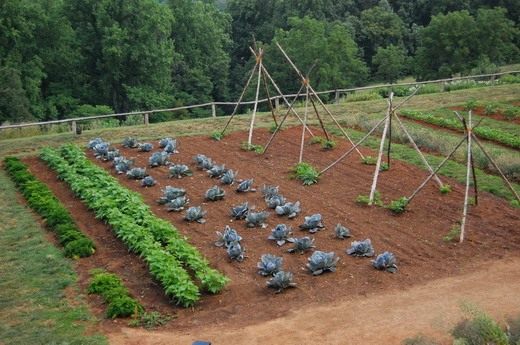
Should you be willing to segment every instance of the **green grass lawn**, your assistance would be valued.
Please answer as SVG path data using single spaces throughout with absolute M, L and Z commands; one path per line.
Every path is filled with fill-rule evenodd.
M 15 187 L 4 171 L 0 169 L 0 262 L 0 343 L 12 345 L 47 344 L 107 344 L 106 339 L 100 335 L 86 335 L 92 332 L 95 321 L 87 309 L 81 294 L 75 293 L 71 294 L 79 297 L 66 297 L 65 290 L 77 291 L 76 280 L 77 278 L 72 266 L 72 262 L 64 257 L 61 251 L 47 241 L 44 232 L 29 209 L 16 202 L 18 197 Z

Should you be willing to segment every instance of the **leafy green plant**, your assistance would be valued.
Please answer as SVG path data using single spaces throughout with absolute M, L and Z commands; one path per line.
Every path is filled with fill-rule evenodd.
M 113 318 L 120 317 L 139 316 L 144 310 L 137 300 L 133 299 L 124 285 L 118 276 L 101 270 L 94 270 L 92 273 L 92 279 L 87 289 L 88 293 L 101 295 L 107 305 L 106 317 Z
M 215 131 L 213 132 L 212 133 L 210 137 L 214 140 L 219 141 L 220 141 L 224 138 L 224 134 L 220 131 Z
M 88 205 L 95 212 L 97 217 L 109 224 L 118 237 L 133 251 L 142 257 L 147 264 L 152 275 L 162 284 L 167 295 L 176 299 L 178 303 L 186 307 L 192 306 L 200 297 L 199 287 L 194 284 L 188 269 L 193 272 L 193 276 L 201 282 L 201 287 L 211 293 L 216 293 L 222 290 L 227 283 L 229 279 L 211 267 L 208 262 L 195 247 L 189 244 L 185 238 L 168 222 L 156 217 L 144 202 L 139 194 L 132 192 L 120 185 L 118 181 L 107 172 L 88 160 L 82 150 L 73 145 L 66 145 L 58 150 L 48 148 L 41 151 L 41 158 L 69 184 L 74 193 Z
M 167 315 L 164 315 L 156 311 L 151 312 L 145 312 L 141 314 L 137 318 L 133 319 L 129 322 L 129 326 L 134 327 L 143 327 L 146 329 L 155 329 L 165 324 L 173 318 Z
M 264 149 L 265 148 L 261 145 L 254 144 L 250 144 L 246 142 L 242 142 L 241 145 L 241 149 L 247 151 L 254 151 L 254 152 L 259 154 L 263 153 Z
M 319 179 L 319 174 L 317 170 L 310 164 L 305 162 L 302 162 L 297 164 L 292 168 L 291 173 L 291 177 L 295 178 L 303 182 L 303 185 L 311 185 L 317 183 Z
M 355 202 L 361 205 L 368 206 L 370 201 L 369 195 L 358 195 Z M 383 205 L 383 203 L 381 199 L 381 194 L 377 191 L 375 191 L 374 195 L 374 199 L 373 204 L 376 206 L 382 207 Z
M 326 150 L 330 150 L 336 147 L 336 142 L 332 140 L 326 140 L 322 143 L 321 147 Z
M 472 98 L 465 102 L 464 106 L 464 110 L 469 111 L 467 110 L 472 110 L 476 109 L 479 105 L 478 101 L 476 99 Z
M 502 345 L 508 345 L 510 344 L 506 333 L 501 328 L 493 319 L 484 313 L 473 308 L 472 310 L 466 312 L 470 316 L 458 323 L 452 331 L 452 335 L 456 341 L 461 341 L 465 344 L 485 345 L 489 344 Z
M 514 120 L 520 117 L 520 107 L 512 106 L 510 106 L 505 109 L 503 113 L 504 117 L 509 120 Z
M 510 204 L 511 206 L 516 208 L 520 208 L 520 203 L 519 201 L 515 199 L 516 200 L 511 200 Z
M 318 144 L 323 145 L 326 140 L 327 139 L 321 136 L 316 136 L 318 135 L 314 136 L 313 136 L 310 141 L 311 144 Z
M 270 127 L 269 130 L 270 133 L 274 133 L 277 129 L 278 127 L 277 125 L 273 123 Z M 279 131 L 283 130 L 281 129 L 281 128 L 277 130 Z
M 484 107 L 484 114 L 489 115 L 495 114 L 498 110 L 498 105 L 494 103 L 486 103 Z
M 451 192 L 452 190 L 450 185 L 448 184 L 443 184 L 443 185 L 439 187 L 439 190 L 441 194 L 447 194 Z
M 362 159 L 362 163 L 366 165 L 376 165 L 377 163 L 377 157 L 369 156 L 364 156 Z
M 95 247 L 94 243 L 78 230 L 69 212 L 60 202 L 46 185 L 36 179 L 28 170 L 27 166 L 18 159 L 13 157 L 7 157 L 4 161 L 6 170 L 26 199 L 29 205 L 43 217 L 47 226 L 56 233 L 60 244 L 64 246 L 64 255 L 68 257 L 77 258 L 91 256 L 95 251 Z
M 401 214 L 405 212 L 408 204 L 408 198 L 406 197 L 401 197 L 400 199 L 394 200 L 388 205 L 385 207 L 388 209 L 393 213 L 396 214 Z
M 460 230 L 460 225 L 453 225 L 451 229 L 448 233 L 448 234 L 443 237 L 443 241 L 446 242 L 451 242 L 460 237 L 461 229 Z

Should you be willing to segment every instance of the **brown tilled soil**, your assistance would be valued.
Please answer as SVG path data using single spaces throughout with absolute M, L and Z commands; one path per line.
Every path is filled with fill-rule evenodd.
M 520 253 L 520 210 L 510 208 L 507 202 L 485 193 L 480 194 L 479 206 L 470 208 L 466 239 L 463 244 L 445 243 L 442 239 L 461 218 L 463 194 L 463 187 L 451 179 L 442 178 L 454 188 L 449 195 L 441 195 L 432 181 L 409 207 L 409 212 L 395 217 L 385 208 L 360 206 L 355 203 L 356 196 L 369 193 L 374 167 L 361 164 L 359 156 L 353 154 L 322 177 L 318 184 L 305 187 L 298 181 L 289 179 L 289 168 L 298 161 L 301 128 L 293 128 L 282 131 L 267 154 L 261 155 L 241 150 L 239 145 L 247 139 L 247 132 L 232 133 L 219 143 L 205 137 L 180 137 L 180 153 L 172 156 L 171 162 L 189 164 L 195 176 L 169 180 L 166 167 L 148 169 L 149 173 L 159 182 L 153 188 L 141 188 L 138 182 L 116 175 L 109 163 L 96 162 L 118 177 L 122 184 L 139 192 L 157 215 L 172 222 L 208 258 L 212 265 L 230 277 L 232 283 L 219 295 L 205 295 L 193 310 L 179 308 L 165 297 L 159 285 L 151 279 L 142 260 L 127 251 L 106 225 L 95 219 L 93 215 L 48 168 L 36 158 L 27 160 L 34 174 L 48 184 L 73 213 L 81 229 L 96 241 L 98 249 L 95 256 L 77 261 L 81 287 L 86 287 L 90 268 L 104 267 L 121 275 L 132 293 L 140 298 L 146 308 L 177 316 L 164 329 L 192 334 L 206 327 L 236 328 L 262 323 L 312 305 L 331 306 L 342 300 L 352 300 L 385 292 L 402 290 L 437 279 L 466 274 L 483 267 L 487 262 L 508 257 L 518 257 Z M 336 272 L 314 277 L 304 268 L 310 253 L 302 255 L 286 253 L 289 245 L 279 247 L 267 238 L 275 224 L 286 223 L 292 227 L 295 236 L 309 235 L 297 229 L 305 214 L 322 213 L 326 228 L 314 235 L 318 251 L 335 251 L 340 258 Z M 259 190 L 263 184 L 278 185 L 282 194 L 290 201 L 302 201 L 302 212 L 295 220 L 277 217 L 271 209 L 267 229 L 245 227 L 244 221 L 231 221 L 229 211 L 231 206 L 247 201 L 259 211 L 267 208 Z M 208 177 L 206 173 L 195 168 L 191 157 L 198 153 L 205 154 L 218 163 L 239 171 L 239 178 L 254 178 L 258 192 L 241 194 L 236 193 L 233 186 L 224 186 L 226 197 L 222 201 L 206 202 L 203 197 L 205 190 L 220 182 Z M 351 241 L 334 239 L 333 229 L 338 222 L 352 229 L 353 240 L 371 239 L 377 253 L 392 251 L 398 259 L 399 271 L 395 274 L 377 271 L 371 267 L 370 259 L 349 257 L 345 252 Z M 411 193 L 427 175 L 425 171 L 398 161 L 393 161 L 391 171 L 382 172 L 378 189 L 385 203 Z M 206 224 L 190 223 L 183 221 L 183 213 L 169 213 L 154 201 L 161 196 L 161 189 L 168 185 L 186 188 L 192 206 L 201 205 L 208 211 Z M 257 274 L 256 265 L 264 252 L 283 256 L 285 269 L 294 273 L 298 287 L 277 295 L 265 286 L 267 279 Z M 215 247 L 216 231 L 222 231 L 226 225 L 234 226 L 243 238 L 247 256 L 244 262 L 230 262 L 224 249 Z M 345 140 L 337 139 L 338 145 L 333 151 L 324 151 L 317 145 L 306 145 L 304 159 L 321 169 L 349 148 Z M 124 148 L 117 144 L 123 155 L 136 158 L 136 166 L 146 167 L 150 154 Z M 264 144 L 269 135 L 266 130 L 256 130 L 254 143 Z M 95 311 L 100 313 L 103 307 L 100 299 L 89 297 Z M 106 332 L 114 332 L 117 321 L 104 321 L 103 327 Z M 363 154 L 375 156 L 374 152 L 362 148 Z

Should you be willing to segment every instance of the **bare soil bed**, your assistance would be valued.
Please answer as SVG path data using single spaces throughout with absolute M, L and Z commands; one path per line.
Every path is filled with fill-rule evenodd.
M 159 285 L 150 278 L 143 262 L 133 254 L 129 254 L 105 224 L 94 219 L 93 215 L 47 167 L 37 159 L 28 159 L 32 172 L 46 183 L 71 210 L 81 229 L 95 240 L 98 247 L 96 254 L 77 263 L 81 286 L 86 286 L 89 269 L 102 266 L 121 275 L 133 294 L 139 297 L 147 309 L 176 315 L 176 319 L 167 325 L 167 329 L 197 330 L 209 325 L 235 328 L 260 323 L 313 304 L 329 305 L 339 300 L 350 300 L 388 290 L 400 290 L 435 279 L 472 272 L 491 260 L 520 255 L 520 211 L 511 208 L 506 201 L 485 193 L 481 194 L 478 206 L 470 209 L 466 240 L 463 244 L 443 242 L 442 238 L 461 217 L 463 187 L 444 177 L 454 190 L 449 195 L 441 195 L 432 181 L 415 200 L 406 213 L 395 217 L 385 208 L 360 206 L 355 203 L 356 196 L 369 193 L 374 167 L 361 164 L 359 156 L 354 154 L 324 175 L 318 184 L 304 187 L 299 181 L 288 179 L 289 169 L 297 162 L 301 129 L 293 128 L 282 131 L 267 154 L 263 155 L 241 150 L 239 144 L 248 138 L 245 132 L 232 133 L 219 143 L 205 137 L 180 137 L 179 153 L 171 156 L 171 162 L 189 164 L 195 176 L 169 180 L 166 166 L 147 170 L 159 183 L 154 187 L 142 188 L 138 182 L 116 174 L 109 163 L 97 162 L 89 152 L 89 157 L 118 177 L 122 184 L 139 192 L 157 215 L 172 222 L 206 256 L 213 266 L 229 276 L 232 281 L 221 294 L 204 296 L 194 309 L 180 309 L 166 298 Z M 296 237 L 309 235 L 297 228 L 306 214 L 322 213 L 326 228 L 314 235 L 318 250 L 335 252 L 340 258 L 336 272 L 313 277 L 304 267 L 311 252 L 303 255 L 286 253 L 289 245 L 279 247 L 267 238 L 272 228 L 281 222 L 291 226 Z M 281 193 L 290 201 L 302 201 L 302 213 L 294 220 L 277 217 L 271 209 L 267 229 L 246 228 L 244 221 L 232 221 L 229 215 L 231 206 L 247 201 L 259 211 L 267 208 L 259 190 L 263 184 L 279 185 Z M 216 162 L 239 172 L 239 179 L 254 178 L 257 192 L 237 194 L 234 190 L 236 185 L 222 187 L 227 193 L 223 201 L 204 202 L 204 192 L 220 181 L 209 178 L 206 173 L 195 168 L 191 157 L 199 153 L 207 155 Z M 411 193 L 427 175 L 425 171 L 398 161 L 392 161 L 391 169 L 380 175 L 379 190 L 385 203 Z M 201 205 L 208 212 L 206 224 L 190 223 L 183 220 L 184 213 L 170 213 L 156 203 L 166 185 L 186 188 L 192 206 Z M 297 287 L 278 294 L 266 288 L 266 278 L 257 274 L 256 265 L 264 252 L 284 256 L 284 269 L 294 273 Z M 351 241 L 370 238 L 377 253 L 392 251 L 398 259 L 399 271 L 395 274 L 377 271 L 371 266 L 370 259 L 349 257 L 345 252 Z M 216 231 L 222 231 L 226 224 L 235 228 L 243 238 L 247 256 L 244 262 L 230 262 L 224 249 L 215 247 Z M 346 141 L 338 139 L 338 145 L 333 151 L 324 151 L 317 145 L 307 145 L 303 159 L 322 169 L 350 147 Z M 149 154 L 118 146 L 124 156 L 135 158 L 137 167 L 147 166 Z M 333 229 L 338 222 L 352 229 L 353 237 L 350 241 L 334 239 Z M 256 130 L 254 143 L 264 144 L 270 134 L 264 130 Z M 95 308 L 101 313 L 101 300 L 89 297 Z M 106 332 L 113 331 L 114 320 L 103 323 Z M 364 154 L 375 155 L 371 150 L 362 149 Z

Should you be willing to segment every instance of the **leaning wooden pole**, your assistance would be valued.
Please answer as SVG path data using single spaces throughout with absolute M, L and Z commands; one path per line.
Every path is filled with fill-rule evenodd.
M 304 120 L 304 124 L 302 127 L 301 142 L 300 146 L 299 163 L 302 163 L 303 159 L 303 155 L 305 138 L 305 127 L 307 123 L 309 100 L 309 89 L 307 85 L 306 87 L 306 94 L 305 103 Z
M 311 96 L 310 99 L 310 100 L 314 110 L 317 118 L 323 131 L 327 141 L 330 141 L 330 138 L 322 120 L 321 116 L 319 114 L 318 110 L 314 101 Z
M 387 120 L 386 116 L 380 120 L 368 133 L 353 146 L 342 155 L 335 161 L 321 171 L 319 173 L 320 176 L 343 160 L 367 139 L 381 124 Z
M 413 148 L 418 152 L 419 156 L 427 168 L 432 174 L 433 170 L 433 169 L 426 159 L 425 157 L 406 128 L 402 122 L 397 114 L 394 114 L 394 117 L 405 134 L 410 142 Z M 434 174 L 433 177 L 439 186 L 440 187 L 444 186 L 443 185 L 442 181 L 440 179 L 437 174 Z
M 377 161 L 370 193 L 369 198 L 369 205 L 373 204 L 379 175 L 381 164 L 382 158 L 384 151 L 384 146 L 390 120 L 390 101 L 389 105 L 384 129 L 381 138 Z
M 263 69 L 263 70 L 271 83 L 275 88 L 279 95 L 281 96 L 289 110 L 288 113 L 292 112 L 303 125 L 303 121 L 302 119 L 296 111 L 293 106 L 296 101 L 299 97 L 302 89 L 303 89 L 303 85 L 300 89 L 297 95 L 293 100 L 292 102 L 289 102 L 269 73 L 264 65 L 262 65 Z M 315 137 L 313 133 L 307 125 L 306 127 L 307 132 L 308 132 L 311 137 Z
M 472 136 L 474 140 L 477 145 L 499 173 L 501 177 L 504 181 L 509 189 L 512 193 L 518 202 L 520 202 L 520 197 L 518 193 L 515 190 L 505 175 L 493 159 L 487 152 L 482 145 L 476 136 L 472 133 Z
M 288 116 L 289 115 L 294 104 L 301 94 L 302 91 L 304 87 L 304 85 L 302 85 L 299 90 L 296 96 L 293 100 L 289 105 L 289 108 L 277 127 L 268 140 L 268 141 L 264 147 L 263 154 L 265 154 L 276 136 L 280 130 Z M 304 128 L 308 128 L 303 120 L 301 120 L 302 124 Z
M 328 109 L 311 85 L 309 83 L 309 89 L 311 93 L 318 101 L 332 119 L 337 126 L 343 134 L 353 146 L 356 144 L 352 141 L 350 137 L 339 123 Z M 276 44 L 277 46 L 291 66 L 296 72 L 301 79 L 302 83 L 306 81 L 305 77 L 293 62 L 285 51 L 277 41 Z M 356 148 L 357 153 L 359 154 L 361 158 L 364 158 L 363 154 Z
M 255 99 L 253 110 L 252 118 L 251 119 L 248 137 L 248 145 L 251 146 L 252 144 L 252 138 L 255 120 L 257 110 L 258 106 L 259 93 L 261 80 L 262 62 L 262 53 L 260 53 L 260 56 L 256 59 L 259 59 L 258 77 L 257 84 Z
M 265 75 L 263 64 L 262 63 L 261 70 L 262 78 L 268 101 L 268 102 L 271 112 L 275 126 L 278 126 L 278 123 L 276 117 L 275 110 L 272 103 L 270 95 L 269 88 L 267 83 L 267 79 Z
M 431 178 L 437 174 L 437 173 L 453 155 L 466 140 L 466 138 L 463 138 L 449 154 L 444 159 L 437 167 L 435 170 L 430 173 L 430 174 L 421 184 L 411 195 L 411 196 L 407 198 L 409 204 L 415 197 L 426 185 L 431 179 Z
M 389 105 L 390 109 L 389 116 L 388 139 L 387 154 L 387 161 L 388 167 L 390 170 L 391 164 L 391 153 L 392 133 L 392 119 L 394 116 L 395 112 L 393 108 L 393 92 L 390 92 L 389 99 Z
M 232 113 L 229 118 L 224 128 L 221 133 L 222 137 L 223 136 L 229 125 L 236 114 L 237 111 L 240 105 L 248 87 L 253 77 L 258 66 L 258 64 L 255 64 L 255 65 L 251 71 L 251 73 L 245 85 Z
M 460 233 L 460 238 L 459 240 L 461 244 L 464 239 L 466 222 L 468 209 L 469 199 L 470 180 L 471 176 L 472 168 L 472 158 L 471 160 L 472 152 L 472 138 L 471 133 L 472 127 L 472 121 L 471 110 L 469 113 L 469 122 L 467 128 L 466 134 L 467 138 L 467 168 L 466 177 L 465 196 L 464 201 L 463 214 L 461 222 Z

